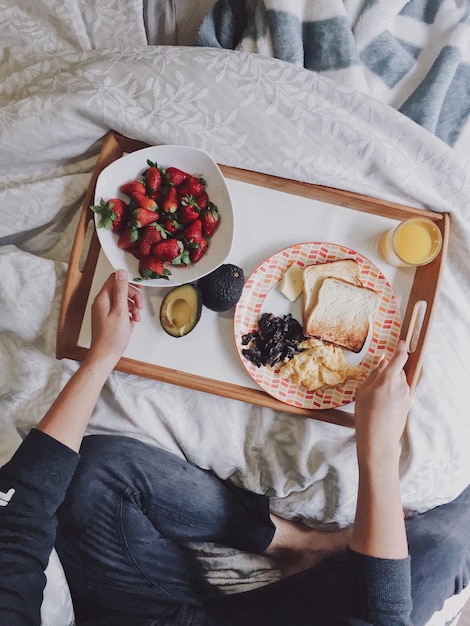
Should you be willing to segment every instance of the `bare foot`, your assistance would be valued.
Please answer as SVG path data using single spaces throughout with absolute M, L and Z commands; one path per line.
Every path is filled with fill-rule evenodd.
M 337 531 L 319 531 L 308 527 L 301 523 L 288 521 L 271 513 L 271 518 L 276 527 L 276 531 L 272 542 L 267 550 L 266 554 L 276 559 L 282 578 L 314 567 L 326 559 L 339 554 L 345 550 L 351 538 L 352 527 L 345 528 Z

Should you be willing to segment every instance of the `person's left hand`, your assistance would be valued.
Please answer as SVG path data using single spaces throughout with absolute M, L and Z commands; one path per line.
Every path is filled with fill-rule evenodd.
M 99 360 L 105 360 L 111 368 L 117 363 L 127 346 L 135 323 L 140 321 L 140 311 L 143 307 L 142 295 L 139 289 L 129 284 L 127 272 L 121 269 L 110 275 L 93 302 L 91 311 L 92 317 L 92 341 L 88 357 Z

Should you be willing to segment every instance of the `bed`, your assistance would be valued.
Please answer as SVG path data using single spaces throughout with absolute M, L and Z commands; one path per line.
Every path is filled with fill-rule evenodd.
M 1 397 L 0 462 L 8 459 L 26 433 L 39 420 L 79 363 L 55 357 L 57 324 L 71 248 L 84 195 L 105 136 L 109 129 L 149 144 L 177 144 L 201 147 L 222 164 L 361 193 L 451 215 L 448 257 L 419 382 L 416 389 L 402 456 L 402 489 L 405 508 L 419 513 L 454 498 L 470 481 L 468 446 L 470 434 L 466 393 L 469 377 L 470 229 L 470 5 L 462 0 L 377 2 L 245 2 L 200 3 L 133 0 L 125 3 L 84 0 L 3 0 L 0 13 L 1 71 L 0 305 Z M 324 528 L 343 526 L 352 522 L 357 479 L 353 429 L 114 371 L 90 421 L 89 433 L 123 433 L 163 447 L 245 487 L 269 494 L 278 514 Z M 277 578 L 270 561 L 205 544 L 196 550 L 210 580 L 228 592 L 251 588 Z M 43 607 L 43 626 L 73 625 L 73 613 L 63 572 L 53 551 Z M 316 58 L 298 33 L 321 31 L 321 21 L 341 26 L 341 41 L 347 54 L 333 62 L 323 46 Z M 469 594 L 465 591 L 448 602 L 429 624 L 447 624 L 457 616 Z

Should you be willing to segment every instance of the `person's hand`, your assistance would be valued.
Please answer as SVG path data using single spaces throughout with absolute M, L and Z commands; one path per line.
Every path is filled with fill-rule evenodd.
M 140 311 L 143 307 L 142 295 L 138 289 L 128 283 L 128 276 L 125 270 L 117 270 L 116 273 L 111 274 L 94 300 L 91 311 L 92 317 L 92 340 L 89 355 L 91 359 L 103 361 L 112 369 L 122 355 L 128 344 L 135 323 L 140 321 Z
M 355 412 L 357 454 L 359 469 L 358 492 L 356 514 L 350 546 L 352 550 L 362 554 L 384 559 L 406 559 L 408 550 L 400 490 L 400 440 L 404 430 L 411 402 L 410 391 L 403 368 L 408 358 L 406 343 L 400 340 L 391 359 L 384 359 L 357 390 Z
M 391 359 L 384 359 L 379 365 L 360 386 L 357 391 L 355 406 L 355 416 L 356 436 L 358 455 L 360 459 L 371 459 L 388 453 L 399 454 L 399 442 L 404 430 L 411 402 L 410 391 L 403 368 L 408 357 L 405 341 L 400 341 Z

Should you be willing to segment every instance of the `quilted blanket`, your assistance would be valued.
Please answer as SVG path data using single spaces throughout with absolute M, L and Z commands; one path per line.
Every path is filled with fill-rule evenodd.
M 254 52 L 275 57 L 311 70 L 366 93 L 392 106 L 452 146 L 468 141 L 470 137 L 470 5 L 467 1 L 443 0 L 219 0 L 205 18 L 199 30 L 196 44 Z
M 152 144 L 182 144 L 200 147 L 225 164 L 369 194 L 452 214 L 450 249 L 422 373 L 415 395 L 403 448 L 401 471 L 404 505 L 419 512 L 454 498 L 470 481 L 470 424 L 466 394 L 470 378 L 468 314 L 470 307 L 470 165 L 461 153 L 392 107 L 360 89 L 284 61 L 244 51 L 148 45 L 141 0 L 122 3 L 99 0 L 0 0 L 0 363 L 0 463 L 10 456 L 27 431 L 37 423 L 78 364 L 55 358 L 57 320 L 70 251 L 84 194 L 105 134 L 110 129 Z M 353 430 L 113 371 L 92 418 L 88 432 L 123 433 L 163 447 L 245 487 L 268 494 L 278 514 L 324 528 L 347 525 L 353 520 L 357 476 Z M 226 588 L 237 589 L 268 581 L 275 575 L 269 562 L 205 546 L 200 555 L 212 580 Z M 53 596 L 60 612 L 57 588 Z

